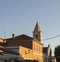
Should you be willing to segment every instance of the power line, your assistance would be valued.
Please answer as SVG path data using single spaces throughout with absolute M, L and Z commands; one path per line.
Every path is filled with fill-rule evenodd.
M 59 37 L 60 37 L 60 35 L 58 35 L 56 36 L 51 37 L 49 38 L 43 39 L 43 41 L 53 39 Z

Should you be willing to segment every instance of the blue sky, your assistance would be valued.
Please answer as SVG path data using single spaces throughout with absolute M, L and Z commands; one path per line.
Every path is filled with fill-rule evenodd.
M 0 37 L 7 38 L 11 37 L 12 33 L 15 33 L 16 35 L 25 34 L 31 36 L 32 36 L 32 33 L 34 29 L 36 22 L 38 21 L 41 27 L 43 34 L 43 39 L 51 37 L 58 35 L 60 35 L 60 0 L 0 0 Z M 43 42 L 46 47 L 49 43 L 50 44 L 52 48 L 53 48 L 58 45 L 60 44 L 60 37 L 57 37 L 57 38 L 49 40 L 43 41 Z

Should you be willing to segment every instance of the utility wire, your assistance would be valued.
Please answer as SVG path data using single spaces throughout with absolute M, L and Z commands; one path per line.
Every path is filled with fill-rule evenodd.
M 60 37 L 60 35 L 58 35 L 56 36 L 45 39 L 43 39 L 43 41 L 53 39 L 59 37 Z

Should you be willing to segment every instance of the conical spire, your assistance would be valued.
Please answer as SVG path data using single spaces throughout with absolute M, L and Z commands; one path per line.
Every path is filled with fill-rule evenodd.
M 41 29 L 38 23 L 37 21 L 34 31 L 41 31 Z
M 33 32 L 33 38 L 36 39 L 41 43 L 42 43 L 42 34 L 41 29 L 37 21 L 35 28 Z

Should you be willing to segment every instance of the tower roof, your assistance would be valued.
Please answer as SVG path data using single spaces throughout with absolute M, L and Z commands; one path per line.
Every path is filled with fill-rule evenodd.
M 38 23 L 37 21 L 34 31 L 41 31 L 41 29 Z

